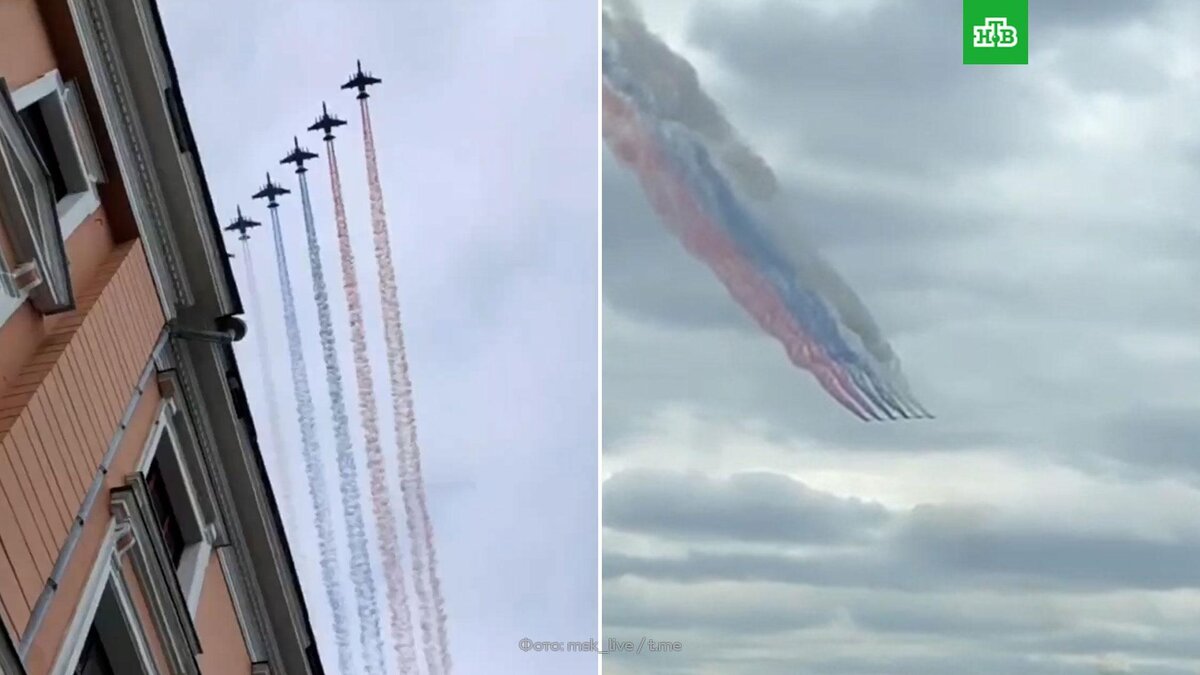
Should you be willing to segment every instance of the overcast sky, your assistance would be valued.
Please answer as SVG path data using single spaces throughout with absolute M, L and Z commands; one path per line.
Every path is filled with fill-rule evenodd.
M 1030 66 L 961 66 L 961 1 L 656 0 L 643 6 L 648 26 L 694 62 L 704 86 L 779 174 L 784 210 L 860 294 L 897 350 L 916 395 L 939 418 L 931 422 L 864 425 L 840 408 L 741 312 L 705 266 L 689 257 L 653 216 L 633 176 L 604 154 L 604 608 L 606 637 L 682 640 L 683 654 L 605 659 L 606 672 L 711 675 L 994 675 L 1191 674 L 1200 672 L 1200 428 L 1196 382 L 1200 381 L 1200 121 L 1200 6 L 1191 1 L 1031 1 Z
M 397 267 L 427 484 L 449 617 L 449 640 L 458 673 L 595 673 L 595 660 L 580 656 L 523 654 L 517 640 L 584 640 L 596 635 L 596 520 L 597 180 L 596 11 L 592 3 L 482 0 L 469 3 L 268 0 L 255 2 L 162 0 L 162 9 L 184 95 L 219 214 L 227 223 L 240 203 L 248 216 L 269 223 L 263 203 L 250 200 L 268 171 L 292 192 L 280 209 L 302 326 L 309 326 L 304 345 L 335 506 L 333 440 L 295 175 L 279 164 L 295 136 L 323 157 L 311 163 L 309 174 L 355 438 L 360 438 L 327 171 L 320 135 L 304 131 L 328 100 L 331 112 L 349 120 L 337 144 L 362 287 L 387 452 L 393 449 L 358 110 L 352 93 L 339 90 L 359 59 L 385 83 L 372 89 L 372 114 Z M 251 329 L 270 333 L 277 388 L 291 392 L 273 251 L 268 230 L 258 230 L 252 242 L 265 315 L 246 317 Z M 328 673 L 337 665 L 325 595 L 321 589 L 312 536 L 294 542 Z M 254 339 L 236 347 L 261 434 L 269 436 Z M 284 447 L 294 458 L 293 486 L 306 496 L 292 397 L 281 396 Z M 343 539 L 339 548 L 347 603 L 350 598 L 348 555 Z M 365 466 L 359 442 L 359 469 L 366 495 Z M 398 483 L 393 498 L 402 524 Z M 384 586 L 375 561 L 381 606 Z M 233 261 L 241 280 L 243 259 Z

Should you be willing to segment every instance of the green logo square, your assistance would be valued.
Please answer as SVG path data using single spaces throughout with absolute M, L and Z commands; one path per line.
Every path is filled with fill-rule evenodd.
M 1028 0 L 963 0 L 963 64 L 1028 64 Z

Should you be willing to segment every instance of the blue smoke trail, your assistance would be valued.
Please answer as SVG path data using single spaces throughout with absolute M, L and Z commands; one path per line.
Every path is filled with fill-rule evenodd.
M 335 454 L 340 475 L 339 485 L 344 509 L 350 555 L 351 577 L 354 587 L 359 619 L 360 642 L 368 674 L 382 675 L 385 671 L 380 623 L 362 510 L 358 475 L 349 428 L 349 423 L 328 295 L 307 182 L 306 171 L 302 165 L 297 168 L 299 180 L 312 282 L 318 314 L 319 331 L 328 389 L 331 401 L 335 439 Z
M 345 675 L 356 672 L 348 628 L 342 602 L 341 582 L 337 572 L 338 564 L 334 530 L 327 497 L 327 489 L 316 436 L 315 421 L 315 410 L 309 385 L 295 305 L 294 293 L 290 279 L 277 208 L 272 199 L 270 213 L 290 359 L 292 382 L 296 397 L 297 412 L 301 434 L 302 454 L 314 513 L 322 581 L 330 607 L 341 673 Z
M 878 408 L 886 410 L 886 405 L 871 391 L 879 384 L 870 376 L 869 363 L 845 341 L 832 311 L 819 296 L 800 285 L 790 262 L 780 253 L 753 214 L 739 202 L 724 178 L 713 165 L 705 147 L 690 140 L 688 131 L 666 134 L 673 159 L 695 192 L 703 198 L 716 222 L 720 223 L 755 267 L 760 269 L 800 323 L 807 328 L 826 350 L 831 359 L 843 366 L 862 394 Z M 877 419 L 881 419 L 871 406 L 860 400 L 860 405 Z

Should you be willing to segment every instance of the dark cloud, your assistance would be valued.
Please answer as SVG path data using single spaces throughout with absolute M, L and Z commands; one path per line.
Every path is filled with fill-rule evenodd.
M 897 537 L 897 552 L 909 559 L 966 577 L 986 578 L 990 584 L 1032 583 L 1069 588 L 1135 588 L 1163 590 L 1200 588 L 1200 571 L 1194 563 L 1200 556 L 1200 538 L 1190 538 L 1168 541 L 1127 536 L 1093 534 L 1066 528 L 1030 528 L 998 523 L 987 515 L 959 507 L 929 506 L 915 508 L 910 517 L 910 524 Z
M 1059 41 L 1063 46 L 1056 64 L 1065 78 L 1079 91 L 1090 94 L 1144 95 L 1160 91 L 1170 83 L 1162 55 L 1151 48 L 1133 49 L 1119 42 L 1109 43 L 1104 50 L 1088 49 L 1095 39 L 1090 32 L 1082 32 L 1063 36 Z
M 1194 481 L 1200 478 L 1200 416 L 1194 408 L 1180 406 L 1152 408 L 1139 407 L 1109 418 L 1103 422 L 1097 440 L 1104 447 L 1129 470 L 1157 475 L 1163 471 L 1178 472 Z
M 756 581 L 913 590 L 955 587 L 967 588 L 1058 589 L 1068 590 L 1141 589 L 1149 590 L 1200 589 L 1200 571 L 1194 563 L 1200 556 L 1200 537 L 1167 541 L 1127 536 L 1082 533 L 1071 529 L 1024 527 L 997 522 L 992 512 L 960 506 L 921 506 L 906 515 L 889 537 L 877 543 L 861 545 L 849 551 L 839 548 L 809 550 L 799 553 L 734 553 L 693 548 L 681 558 L 636 557 L 613 554 L 605 558 L 604 573 L 607 578 L 628 575 L 687 582 L 709 580 Z M 657 514 L 651 511 L 642 517 L 653 522 Z
M 675 592 L 648 596 L 635 587 L 620 586 L 606 594 L 605 604 L 622 618 L 607 629 L 607 634 L 622 636 L 651 636 L 682 641 L 686 648 L 680 653 L 641 665 L 672 666 L 685 673 L 696 667 L 721 668 L 720 672 L 768 672 L 957 673 L 969 661 L 973 673 L 1091 673 L 1100 667 L 1123 667 L 1132 662 L 1157 663 L 1151 670 L 1164 673 L 1188 672 L 1165 662 L 1188 663 L 1200 656 L 1200 649 L 1185 628 L 1167 626 L 1134 634 L 1094 617 L 1075 617 L 1061 611 L 1071 598 L 1022 592 L 1006 595 L 935 593 L 914 594 L 835 588 L 811 588 L 797 592 L 771 585 L 752 585 L 736 595 L 709 583 L 689 597 L 685 587 L 674 586 Z M 715 653 L 702 647 L 717 639 L 735 646 L 729 653 Z M 752 671 L 737 655 L 756 653 Z
M 1123 27 L 1135 22 L 1150 19 L 1169 5 L 1166 0 L 1055 0 L 1051 2 L 1039 2 L 1035 0 L 1030 2 L 1029 15 L 1031 27 L 1038 29 L 1060 30 L 1069 29 L 1078 30 Z
M 620 626 L 650 631 L 659 630 L 698 629 L 716 632 L 735 632 L 741 634 L 785 633 L 796 630 L 826 626 L 836 619 L 836 613 L 828 607 L 737 606 L 694 603 L 684 608 L 643 601 L 620 603 Z M 631 631 L 616 631 L 617 635 Z M 681 616 L 685 610 L 687 616 Z
M 772 0 L 747 6 L 711 5 L 694 13 L 690 36 L 696 47 L 708 53 L 737 78 L 726 87 L 754 113 L 752 125 L 788 142 L 771 154 L 810 157 L 871 172 L 923 173 L 950 176 L 963 166 L 979 166 L 1018 156 L 1046 141 L 1046 119 L 1054 114 L 1035 85 L 1032 70 L 964 68 L 961 55 L 961 2 L 911 4 L 886 2 L 873 12 L 827 15 L 801 4 Z
M 1048 124 L 1060 113 L 1038 81 L 1038 68 L 1006 69 L 963 67 L 961 55 L 961 1 L 888 2 L 869 12 L 824 13 L 799 3 L 771 0 L 749 5 L 704 4 L 691 14 L 690 39 L 737 76 L 725 85 L 754 116 L 748 123 L 789 144 L 773 153 L 812 157 L 869 171 L 917 172 L 951 176 L 961 168 L 984 166 L 1032 152 L 1050 141 Z M 1126 94 L 1158 90 L 1167 84 L 1166 62 L 1152 47 L 1136 51 L 1095 31 L 1121 28 L 1159 16 L 1163 2 L 1031 2 L 1032 41 L 1034 66 L 1049 66 L 1079 90 Z M 1104 51 L 1091 48 L 1099 39 L 1107 42 Z
M 702 474 L 645 469 L 618 472 L 603 484 L 606 501 L 603 515 L 605 527 L 669 537 L 787 543 L 824 542 L 859 539 L 888 523 L 888 514 L 882 506 L 855 499 L 845 499 L 815 490 L 787 476 L 768 472 L 741 473 L 722 480 L 711 479 Z

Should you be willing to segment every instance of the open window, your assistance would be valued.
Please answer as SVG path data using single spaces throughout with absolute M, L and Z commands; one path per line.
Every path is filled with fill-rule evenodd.
M 125 484 L 109 491 L 111 520 L 92 571 L 83 588 L 78 605 L 50 672 L 65 675 L 156 675 L 167 672 L 183 675 L 200 675 L 197 655 L 200 651 L 199 637 L 171 563 L 157 529 L 158 518 L 141 471 L 128 475 Z M 167 662 L 165 670 L 155 663 L 159 654 Z
M 146 627 L 142 625 L 137 611 L 113 553 L 116 536 L 109 536 L 104 552 L 85 589 L 78 615 L 70 628 L 57 664 L 53 671 L 73 675 L 149 675 L 158 673 L 146 633 Z
M 141 673 L 149 674 L 156 671 L 148 647 L 137 623 L 137 616 L 115 579 L 110 579 L 104 589 L 91 624 L 74 667 L 70 672 L 74 675 L 133 675 Z
M 0 79 L 0 226 L 3 230 L 4 258 L 0 272 L 0 290 L 8 301 L 3 306 L 13 309 L 28 296 L 39 310 L 48 313 L 69 310 L 73 305 L 63 236 L 60 228 L 51 180 L 33 141 L 27 132 L 4 82 Z M 0 320 L 8 318 L 5 313 Z
M 25 670 L 17 651 L 16 646 L 12 639 L 11 632 L 6 621 L 0 620 L 0 673 L 4 673 L 7 675 L 25 675 Z
M 100 205 L 96 185 L 104 180 L 91 127 L 76 83 L 63 81 L 56 70 L 13 92 L 13 102 L 23 125 L 47 173 L 63 238 L 68 237 L 80 223 Z
M 125 485 L 110 491 L 111 507 L 118 527 L 122 533 L 117 555 L 118 565 L 131 574 L 145 600 L 153 626 L 167 659 L 173 666 L 172 672 L 188 675 L 199 675 L 196 656 L 200 651 L 199 639 L 194 622 L 195 604 L 186 597 L 181 578 L 193 579 L 183 574 L 184 567 L 174 564 L 159 531 L 159 518 L 143 472 L 128 475 Z M 203 565 L 195 570 L 202 575 Z
M 64 241 L 100 205 L 97 187 L 104 179 L 94 137 L 76 84 L 63 82 L 57 70 L 13 92 L 0 77 L 0 324 L 28 297 L 39 311 L 49 314 L 74 308 Z
M 142 465 L 148 499 L 150 503 L 155 534 L 159 539 L 176 574 L 181 592 L 186 599 L 189 610 L 194 614 L 197 608 L 206 570 L 212 553 L 210 530 L 206 523 L 194 483 L 191 478 L 183 452 L 182 439 L 174 423 L 174 406 L 168 403 L 161 413 L 150 445 L 144 453 Z
M 86 639 L 80 656 L 73 670 L 73 675 L 116 675 L 112 662 L 112 658 L 108 653 L 108 648 L 100 638 L 95 626 L 93 626 Z
M 171 491 L 163 474 L 162 465 L 163 461 L 161 457 L 154 460 L 146 474 L 147 487 L 154 511 L 158 534 L 162 539 L 173 564 L 178 570 L 186 545 L 175 506 L 172 504 Z M 180 501 L 177 497 L 174 501 Z

